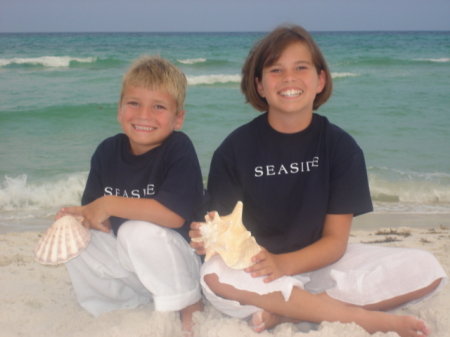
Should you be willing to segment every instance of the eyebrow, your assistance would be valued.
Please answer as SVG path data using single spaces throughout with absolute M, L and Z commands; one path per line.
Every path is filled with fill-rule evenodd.
M 301 60 L 294 62 L 294 66 L 297 66 L 303 64 L 309 65 L 313 65 L 313 62 L 303 61 L 305 60 Z M 269 65 L 263 68 L 281 67 L 283 67 L 283 65 L 277 61 L 271 65 Z
M 300 61 L 295 61 L 294 63 L 295 65 L 302 64 L 307 64 L 311 65 L 314 63 L 309 61 L 303 60 L 298 60 Z M 279 66 L 282 64 L 277 61 L 277 62 L 274 63 L 270 66 L 267 67 L 275 66 Z
M 124 99 L 138 100 L 142 100 L 142 98 L 138 96 L 130 96 L 124 95 L 123 98 Z M 152 100 L 156 103 L 162 103 L 169 104 L 170 102 L 169 100 L 157 99 L 153 98 Z

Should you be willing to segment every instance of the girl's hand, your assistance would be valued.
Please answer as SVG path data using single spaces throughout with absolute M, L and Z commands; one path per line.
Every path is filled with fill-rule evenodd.
M 205 223 L 197 222 L 192 222 L 190 227 L 191 229 L 189 232 L 189 237 L 191 238 L 190 246 L 195 249 L 196 253 L 199 255 L 205 255 L 206 253 L 206 249 L 205 251 L 203 240 L 200 240 L 200 242 L 194 241 L 192 239 L 197 238 L 201 238 L 202 236 L 201 232 L 200 231 L 200 227 Z M 208 213 L 209 218 L 213 219 L 214 215 L 214 211 L 212 211 Z
M 189 232 L 189 237 L 192 239 L 197 238 L 201 238 L 202 236 L 200 230 L 202 223 L 198 222 L 192 222 L 190 227 L 191 229 Z M 206 253 L 203 242 L 198 242 L 190 240 L 190 246 L 195 249 L 195 250 L 198 255 L 202 255 L 206 254 Z
M 256 263 L 252 266 L 244 269 L 244 271 L 250 273 L 252 277 L 257 277 L 266 276 L 263 280 L 263 282 L 268 283 L 283 276 L 287 275 L 284 270 L 283 267 L 282 255 L 276 255 L 269 252 L 263 247 L 261 247 L 261 251 L 256 255 L 252 258 L 252 262 Z

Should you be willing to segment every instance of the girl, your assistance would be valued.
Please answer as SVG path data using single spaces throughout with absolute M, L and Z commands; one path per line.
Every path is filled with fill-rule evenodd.
M 258 332 L 284 322 L 308 321 L 318 323 L 324 321 L 355 322 L 370 333 L 394 331 L 401 336 L 428 335 L 429 330 L 424 322 L 412 316 L 398 316 L 382 312 L 419 301 L 442 289 L 447 282 L 447 276 L 433 255 L 425 251 L 355 244 L 347 245 L 353 216 L 372 211 L 372 207 L 363 153 L 352 137 L 322 116 L 314 113 L 331 95 L 332 83 L 330 72 L 321 52 L 309 34 L 299 26 L 278 27 L 252 49 L 243 67 L 242 92 L 256 110 L 268 111 L 230 134 L 215 152 L 212 161 L 207 188 L 212 198 L 210 207 L 222 215 L 230 214 L 238 200 L 244 203 L 243 222 L 263 249 L 253 259 L 254 265 L 243 270 L 235 270 L 227 267 L 219 256 L 215 256 L 202 265 L 201 282 L 205 296 L 221 312 L 235 317 L 244 318 L 250 316 L 254 330 Z M 190 237 L 200 237 L 199 223 L 192 223 Z M 200 254 L 204 253 L 203 245 L 191 241 L 191 245 Z

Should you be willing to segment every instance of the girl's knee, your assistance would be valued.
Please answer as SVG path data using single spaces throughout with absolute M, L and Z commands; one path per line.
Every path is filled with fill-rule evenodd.
M 217 274 L 211 273 L 212 274 L 207 274 L 203 276 L 204 281 L 211 291 L 216 295 L 224 299 L 237 301 L 242 305 L 248 304 L 247 303 L 248 296 L 256 295 L 247 291 L 238 289 L 231 285 L 225 283 L 221 283 L 219 278 Z
M 222 291 L 221 290 L 223 285 L 224 284 L 220 283 L 218 275 L 214 273 L 210 273 L 212 274 L 207 274 L 203 276 L 204 281 L 209 288 L 212 292 L 218 295 L 221 295 L 218 293 Z
M 427 294 L 432 292 L 437 289 L 441 282 L 442 282 L 442 278 L 439 278 L 434 281 L 429 285 L 424 288 L 423 287 L 420 291 L 422 292 L 422 296 L 424 296 Z
M 227 284 L 221 283 L 217 274 L 213 273 L 209 274 L 207 274 L 203 276 L 203 278 L 206 284 L 213 293 L 225 299 L 236 300 L 238 296 L 236 296 L 238 292 L 237 289 L 232 286 Z

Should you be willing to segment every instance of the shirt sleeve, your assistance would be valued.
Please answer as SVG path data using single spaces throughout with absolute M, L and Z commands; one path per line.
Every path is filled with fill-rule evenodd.
M 98 149 L 93 155 L 91 159 L 91 165 L 86 184 L 81 200 L 81 205 L 86 205 L 92 202 L 104 194 L 102 184 L 100 171 L 100 167 L 98 159 Z
M 346 134 L 340 137 L 336 145 L 336 149 L 331 169 L 330 182 L 330 190 L 327 214 L 354 214 L 355 216 L 369 212 L 373 210 L 369 187 L 366 167 L 363 152 L 350 135 Z
M 234 163 L 232 147 L 229 143 L 225 142 L 215 151 L 212 160 L 208 180 L 208 187 L 207 189 L 211 196 L 211 201 L 209 207 L 211 211 L 217 211 L 219 214 L 224 215 L 230 214 L 238 201 L 243 201 L 243 192 L 238 177 Z
M 184 137 L 178 137 L 176 142 L 169 146 L 165 155 L 165 164 L 164 162 L 165 177 L 161 187 L 154 199 L 182 217 L 189 222 L 202 206 L 204 191 L 201 172 L 197 156 L 193 145 L 189 139 L 184 134 Z

